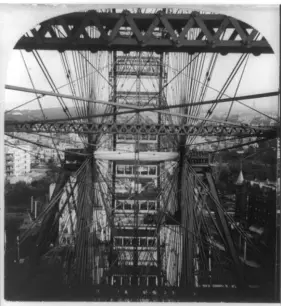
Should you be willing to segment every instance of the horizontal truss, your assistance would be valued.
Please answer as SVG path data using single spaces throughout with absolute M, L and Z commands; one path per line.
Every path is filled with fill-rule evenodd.
M 23 36 L 16 45 L 14 49 L 37 50 L 57 50 L 62 52 L 68 50 L 90 50 L 94 52 L 100 50 L 121 50 L 125 52 L 134 51 L 179 52 L 187 52 L 191 53 L 200 52 L 219 53 L 223 54 L 232 53 L 252 53 L 256 55 L 274 52 L 264 37 L 257 40 L 258 31 L 247 24 L 230 17 L 218 14 L 202 14 L 195 12 L 188 14 L 167 14 L 160 10 L 157 14 L 149 13 L 131 13 L 125 9 L 122 13 L 105 13 L 92 10 L 87 12 L 75 13 L 57 17 L 46 21 Z M 198 29 L 198 33 L 190 40 L 188 33 L 192 29 Z M 93 25 L 96 29 L 97 34 L 92 38 L 89 29 Z M 227 30 L 231 32 L 227 36 L 222 34 Z
M 116 68 L 115 75 L 118 76 L 144 76 L 155 77 L 159 76 L 160 70 L 160 59 L 142 56 L 141 58 L 134 56 L 119 56 L 116 64 Z M 112 78 L 113 74 L 113 68 L 111 72 L 110 70 L 110 75 Z
M 273 127 L 252 127 L 245 126 L 245 127 L 215 125 L 196 126 L 192 125 L 175 125 L 153 124 L 113 124 L 75 123 L 71 122 L 43 123 L 26 123 L 10 122 L 6 121 L 5 126 L 5 132 L 24 132 L 29 133 L 33 132 L 40 133 L 74 133 L 81 134 L 85 133 L 118 134 L 133 134 L 168 135 L 214 136 L 234 136 L 245 137 L 254 136 L 272 138 L 276 137 L 277 130 Z

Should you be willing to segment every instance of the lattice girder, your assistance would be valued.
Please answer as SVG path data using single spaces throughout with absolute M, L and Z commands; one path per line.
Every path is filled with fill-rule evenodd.
M 196 135 L 205 136 L 235 136 L 248 137 L 252 136 L 263 137 L 276 137 L 276 128 L 272 127 L 236 126 L 228 126 L 209 124 L 202 127 L 191 125 L 176 125 L 154 124 L 119 124 L 115 123 L 109 124 L 82 123 L 64 122 L 39 123 L 25 122 L 23 123 L 6 121 L 5 126 L 5 132 L 48 133 L 74 133 L 81 134 L 85 133 L 118 134 L 136 134 L 136 133 L 148 135 L 181 135 L 198 136 Z
M 272 49 L 264 37 L 256 38 L 258 32 L 249 25 L 243 22 L 221 14 L 203 14 L 196 12 L 189 14 L 173 14 L 160 11 L 156 13 L 132 13 L 125 9 L 122 13 L 98 12 L 93 10 L 85 13 L 74 13 L 58 17 L 45 21 L 25 35 L 16 44 L 15 49 L 38 50 L 57 50 L 61 51 L 72 50 L 90 50 L 94 52 L 100 50 L 144 51 L 167 52 L 207 52 L 211 53 L 218 52 L 223 54 L 232 53 L 253 53 L 257 55 L 264 53 L 273 53 Z M 89 27 L 95 27 L 95 35 L 91 35 Z M 196 32 L 192 37 L 188 34 L 196 28 Z

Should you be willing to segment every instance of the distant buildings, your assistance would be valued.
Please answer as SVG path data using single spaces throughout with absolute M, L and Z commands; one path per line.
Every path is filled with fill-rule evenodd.
M 31 151 L 31 149 L 30 145 L 25 145 L 19 144 L 21 145 L 18 145 L 14 148 L 10 147 L 6 147 L 5 150 L 5 170 L 6 178 L 17 177 L 24 175 L 30 172 L 31 161 L 31 157 L 29 151 Z
M 248 227 L 265 227 L 269 226 L 275 222 L 276 210 L 276 183 L 267 181 L 260 181 L 256 180 L 248 181 L 244 180 L 243 175 L 241 171 L 237 180 L 236 185 L 237 189 L 236 194 L 236 215 L 237 219 L 243 218 L 247 223 Z
M 49 162 L 49 160 L 56 160 L 58 156 L 56 155 L 58 155 L 56 150 L 55 149 L 47 148 L 41 148 L 39 152 L 39 157 L 40 161 L 45 162 Z
M 239 244 L 245 251 L 241 251 L 244 257 L 243 262 L 248 266 L 256 269 L 256 275 L 251 281 L 260 285 L 269 286 L 273 283 L 276 261 L 275 252 L 278 247 L 276 243 L 276 217 L 278 213 L 276 199 L 276 183 L 265 181 L 244 181 L 242 173 L 241 171 L 236 183 L 236 207 L 235 216 L 236 222 L 243 224 L 243 231 L 246 231 L 248 238 L 251 238 L 251 243 L 245 240 L 242 244 L 240 236 L 239 240 Z
M 256 228 L 260 228 L 264 231 L 275 231 L 276 204 L 276 186 L 268 182 L 261 182 L 249 181 L 248 184 L 248 215 L 247 222 L 250 230 L 252 231 Z
M 4 138 L 16 147 L 19 148 L 23 146 L 27 146 L 29 151 L 33 153 L 30 154 L 31 164 L 41 163 L 39 162 L 47 163 L 51 160 L 55 162 L 55 163 L 59 163 L 60 159 L 64 159 L 64 151 L 73 148 L 83 148 L 84 144 L 78 135 L 74 134 L 59 134 L 53 135 L 53 138 L 50 137 L 50 134 L 46 133 L 42 133 L 39 135 L 20 133 L 13 133 L 17 136 L 32 142 L 35 144 L 30 144 L 26 145 L 24 141 L 14 140 L 7 136 Z M 20 144 L 23 143 L 23 145 Z
M 64 151 L 75 148 L 81 148 L 82 146 L 65 143 L 62 142 L 62 143 L 57 144 L 56 146 L 52 145 L 50 145 L 50 148 L 40 147 L 39 146 L 36 152 L 36 153 L 38 157 L 38 161 L 41 162 L 47 163 L 51 160 L 56 163 L 59 163 L 61 159 L 62 161 L 64 158 Z

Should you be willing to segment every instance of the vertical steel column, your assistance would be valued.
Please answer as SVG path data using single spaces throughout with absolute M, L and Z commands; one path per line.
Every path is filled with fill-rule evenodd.
M 138 249 L 138 238 L 139 234 L 138 230 L 139 216 L 138 217 L 139 211 L 139 202 L 134 197 L 134 233 L 133 244 L 134 248 L 133 257 L 133 266 L 136 267 L 138 266 L 138 256 L 139 258 Z M 135 197 L 139 192 L 139 175 L 136 170 L 140 166 L 139 159 L 139 152 L 140 148 L 139 141 L 139 134 L 136 134 L 135 153 L 135 162 L 136 160 L 135 167 L 135 191 L 134 189 Z M 136 96 L 137 103 L 136 103 L 139 107 L 140 101 L 140 78 L 141 74 L 140 73 L 140 67 L 141 63 L 140 59 L 142 53 L 138 52 L 138 61 L 136 78 L 136 90 L 137 98 Z M 140 124 L 140 114 L 138 113 L 136 117 L 137 117 L 137 123 Z
M 159 64 L 160 65 L 159 70 L 159 89 L 158 106 L 161 107 L 163 103 L 162 99 L 163 95 L 162 93 L 163 89 L 163 70 L 164 72 L 163 66 L 164 62 L 163 60 L 164 56 L 162 52 L 160 55 Z M 161 229 L 159 225 L 157 228 L 157 257 L 158 277 L 158 285 L 160 285 L 161 281 L 161 251 L 160 231 Z M 160 176 L 160 170 L 161 172 L 160 161 L 157 166 L 157 175 L 158 173 L 157 180 L 157 189 L 160 195 L 160 183 L 161 185 Z M 158 135 L 157 140 L 157 151 L 160 152 L 161 150 L 161 137 L 162 136 Z M 158 195 L 157 204 L 157 210 L 159 213 L 160 209 L 160 198 Z M 158 114 L 158 124 L 161 124 L 162 122 L 161 114 L 159 112 Z
M 194 178 L 193 174 L 189 173 L 188 174 L 187 161 L 182 152 L 181 176 L 180 187 L 181 199 L 180 197 L 181 217 L 181 222 L 183 230 L 182 247 L 182 256 L 183 260 L 182 269 L 182 274 L 180 282 L 180 286 L 185 289 L 192 290 L 194 289 L 195 280 L 194 279 L 194 270 L 193 266 L 194 262 L 194 216 L 193 209 L 194 203 L 192 186 L 194 185 Z
M 192 204 L 193 199 L 190 200 L 190 195 L 188 191 L 188 184 L 187 180 L 188 176 L 185 156 L 186 154 L 186 150 L 185 146 L 186 142 L 186 135 L 181 135 L 178 139 L 179 144 L 178 148 L 179 152 L 179 161 L 178 168 L 179 166 L 178 179 L 178 208 L 181 212 L 181 224 L 183 229 L 182 242 L 182 255 L 183 261 L 181 278 L 180 282 L 180 286 L 186 288 L 192 286 L 192 277 L 191 268 L 193 265 L 193 256 L 189 256 L 193 251 L 193 240 L 189 240 L 190 236 L 190 233 L 193 233 L 193 228 L 191 220 L 188 219 L 193 216 L 192 212 L 193 202 Z M 181 124 L 187 124 L 187 118 L 182 118 Z M 187 114 L 187 108 L 183 108 L 184 114 Z
M 89 249 L 93 246 L 89 244 L 90 229 L 90 225 L 92 221 L 93 217 L 93 206 L 92 199 L 93 201 L 92 193 L 94 180 L 96 176 L 93 169 L 95 164 L 94 160 L 93 163 L 86 166 L 84 175 L 86 176 L 85 182 L 85 186 L 81 186 L 83 190 L 78 190 L 78 193 L 84 193 L 84 195 L 78 197 L 83 200 L 77 206 L 77 227 L 78 233 L 77 237 L 76 252 L 77 255 L 76 260 L 77 264 L 76 268 L 78 272 L 80 279 L 76 281 L 82 283 L 86 283 L 91 281 L 90 268 L 94 258 L 95 254 L 91 254 L 92 258 L 90 258 Z M 78 182 L 80 178 L 78 175 Z
M 117 97 L 117 56 L 116 51 L 112 51 L 112 76 L 113 80 L 112 85 L 112 101 L 116 103 Z M 114 210 L 116 198 L 115 194 L 116 190 L 116 161 L 112 161 L 112 204 L 111 202 L 112 209 L 112 218 L 114 221 L 114 215 L 115 211 Z M 112 262 L 113 250 L 113 239 L 112 230 L 111 233 L 111 239 L 110 248 L 109 265 L 111 266 Z M 113 133 L 112 144 L 112 150 L 116 152 L 116 141 L 117 135 Z M 115 105 L 113 108 L 114 115 L 113 116 L 113 124 L 116 123 L 117 118 L 116 111 L 117 113 L 117 108 Z
M 86 186 L 82 186 L 82 190 L 78 190 L 78 198 L 85 200 L 78 206 L 86 206 L 81 208 L 79 213 L 80 220 L 77 220 L 77 224 L 81 227 L 81 232 L 78 236 L 84 243 L 84 248 L 82 244 L 84 255 L 84 260 L 83 264 L 86 266 L 85 273 L 83 277 L 86 281 L 90 280 L 93 269 L 93 267 L 97 250 L 93 247 L 93 239 L 88 239 L 92 236 L 90 223 L 92 225 L 95 206 L 97 206 L 95 194 L 96 194 L 95 186 L 99 180 L 98 173 L 97 164 L 95 159 L 94 154 L 97 148 L 97 141 L 100 136 L 90 133 L 87 136 L 88 143 L 87 152 L 91 158 L 90 164 L 86 169 Z M 89 117 L 94 114 L 96 110 L 94 105 L 92 103 L 88 103 L 87 111 L 88 119 L 88 123 L 91 124 L 95 123 L 95 118 Z M 85 175 L 82 173 L 78 177 L 78 182 L 81 176 Z

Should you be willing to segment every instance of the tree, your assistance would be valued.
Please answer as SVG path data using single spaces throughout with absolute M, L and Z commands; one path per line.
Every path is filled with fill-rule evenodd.
M 48 170 L 46 174 L 46 178 L 48 179 L 50 184 L 53 183 L 55 183 L 57 181 L 59 174 L 61 170 L 61 168 L 55 164 L 54 160 L 53 162 L 49 163 L 48 166 Z
M 7 185 L 8 189 L 6 190 L 5 191 L 5 205 L 7 206 L 11 206 L 25 208 L 29 206 L 31 195 L 32 197 L 32 191 L 29 185 L 24 182 L 17 182 L 16 184 L 12 185 Z
M 49 158 L 49 159 L 47 163 L 48 166 L 51 166 L 55 164 L 55 161 L 53 157 Z
M 4 190 L 5 195 L 9 193 L 10 191 L 11 193 L 12 188 L 12 184 L 8 181 L 10 180 L 5 179 Z
M 219 175 L 218 180 L 222 182 L 228 182 L 231 172 L 228 165 L 221 165 L 221 167 L 219 171 Z
M 218 178 L 216 184 L 217 188 L 220 192 L 229 194 L 233 192 L 234 188 L 233 179 L 233 174 L 231 169 L 229 165 L 227 164 L 221 164 L 220 163 L 218 172 L 219 170 Z
M 7 182 L 5 187 L 5 203 L 6 207 L 15 207 L 24 209 L 24 210 L 30 207 L 30 202 L 31 196 L 38 200 L 45 201 L 45 197 L 49 192 L 49 187 L 52 182 L 52 178 L 47 176 L 39 180 L 34 181 L 30 184 L 23 182 L 19 182 L 13 185 Z

